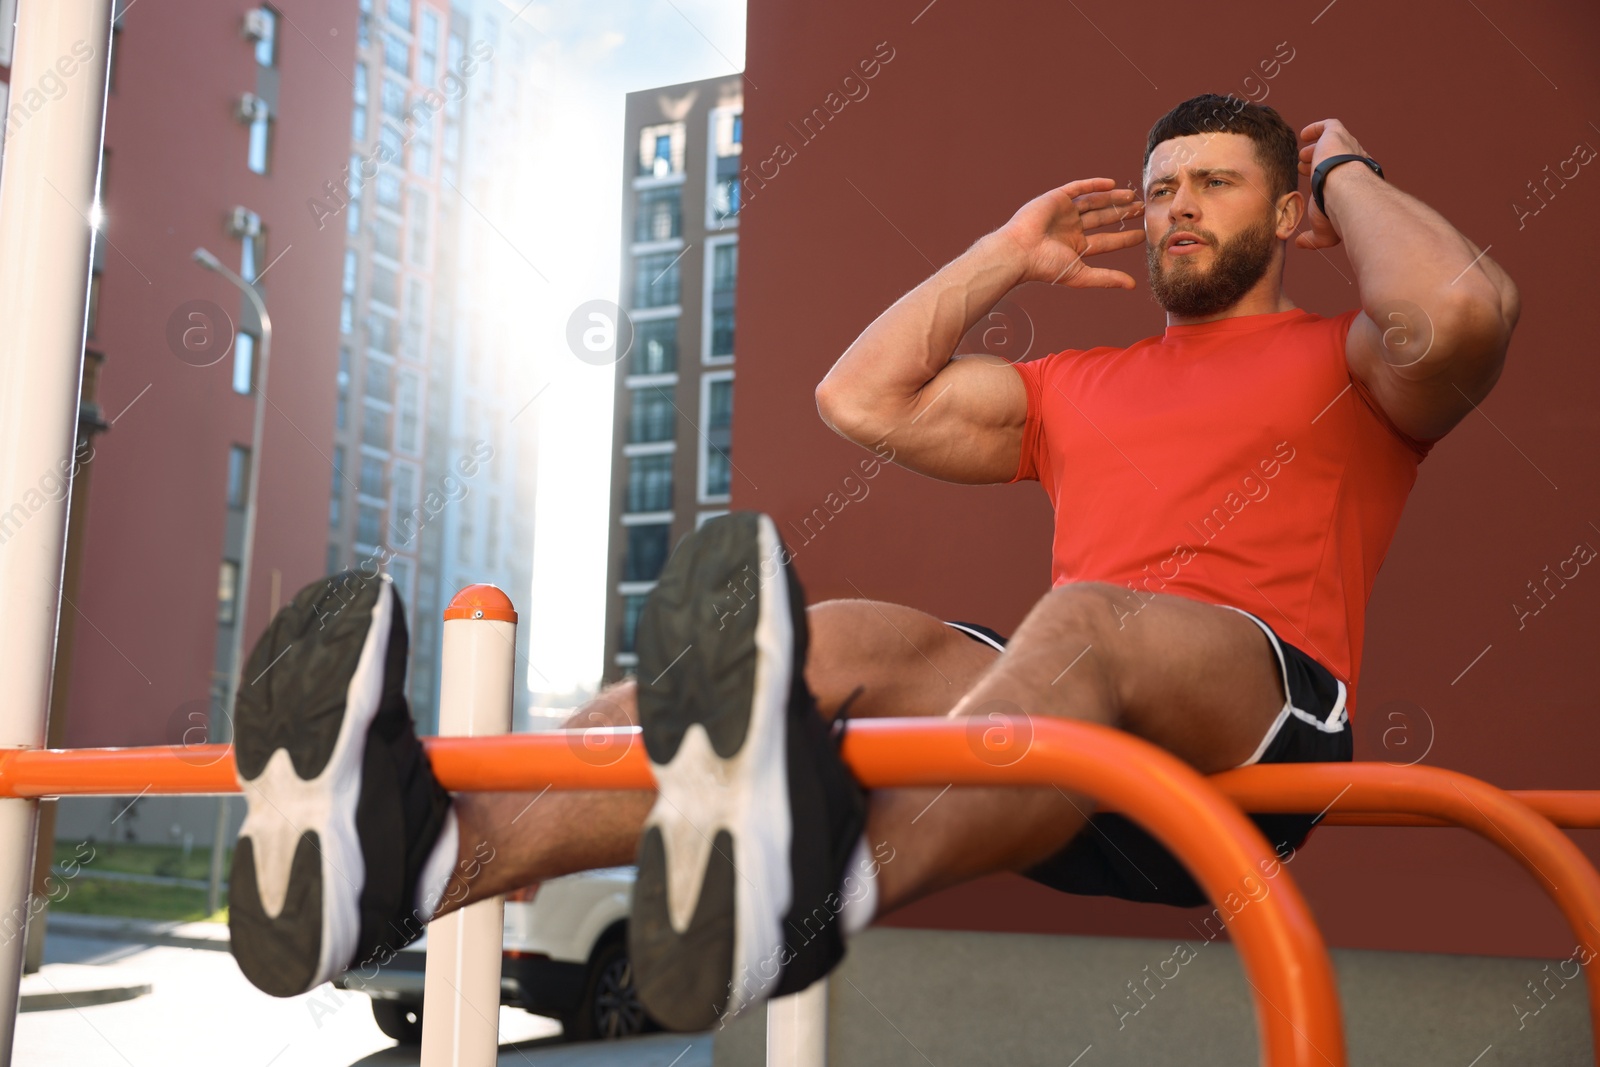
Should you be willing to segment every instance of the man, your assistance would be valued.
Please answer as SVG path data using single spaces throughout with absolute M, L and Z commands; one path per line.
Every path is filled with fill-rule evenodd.
M 894 907 L 982 874 L 1010 869 L 1065 891 L 1189 906 L 1205 899 L 1178 861 L 1133 823 L 1056 788 L 861 791 L 836 753 L 846 715 L 1061 716 L 1118 727 L 1169 750 L 1205 774 L 1258 762 L 1349 761 L 1365 604 L 1423 457 L 1496 383 L 1519 311 L 1518 290 L 1499 267 L 1425 204 L 1391 186 L 1337 119 L 1292 131 L 1273 109 L 1207 94 L 1176 106 L 1147 135 L 1142 196 L 1103 177 L 1073 181 L 1040 196 L 881 314 L 839 359 L 815 391 L 823 420 L 853 442 L 892 447 L 895 463 L 961 484 L 1039 480 L 1056 508 L 1052 584 L 1009 641 L 982 625 L 942 621 L 906 606 L 847 599 L 807 606 L 773 521 L 746 511 L 708 522 L 676 550 L 639 620 L 637 678 L 606 690 L 568 724 L 639 722 L 660 792 L 447 796 L 432 779 L 403 702 L 405 628 L 390 583 L 353 577 L 301 591 L 252 653 L 236 722 L 239 774 L 250 802 L 230 889 L 233 950 L 247 976 L 281 996 L 384 959 L 434 916 L 469 901 L 586 867 L 639 863 L 629 937 L 637 987 L 652 1015 L 671 1028 L 706 1028 L 764 998 L 800 990 L 839 962 L 846 938 Z M 1130 275 L 1086 261 L 1142 242 L 1166 331 L 1124 348 L 1068 349 L 1027 364 L 953 355 L 961 337 L 1012 288 L 1030 280 L 1074 288 L 1134 288 Z M 1308 211 L 1300 174 L 1322 195 L 1298 248 L 1347 247 L 1362 305 L 1329 320 L 1297 308 L 1282 291 L 1285 245 Z M 1265 814 L 1255 819 L 1280 851 L 1303 844 L 1315 818 Z

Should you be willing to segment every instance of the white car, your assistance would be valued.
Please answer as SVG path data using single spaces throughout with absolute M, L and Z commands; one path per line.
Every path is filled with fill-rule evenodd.
M 566 1040 L 625 1037 L 656 1028 L 635 995 L 627 951 L 627 924 L 636 872 L 632 866 L 588 871 L 550 880 L 506 896 L 501 991 L 502 1003 L 561 1020 Z M 371 979 L 349 971 L 334 980 L 334 986 L 368 994 L 379 1029 L 399 1042 L 413 1044 L 421 1041 L 426 935 L 400 952 Z

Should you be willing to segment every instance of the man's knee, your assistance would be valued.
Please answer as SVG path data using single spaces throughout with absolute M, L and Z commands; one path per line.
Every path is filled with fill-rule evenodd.
M 1104 582 L 1085 581 L 1057 585 L 1037 603 L 1032 613 L 1056 626 L 1066 628 L 1091 640 L 1097 637 L 1103 641 L 1111 641 L 1138 610 L 1139 601 L 1127 588 Z
M 899 605 L 860 599 L 832 599 L 808 605 L 807 618 L 811 641 L 807 660 L 818 667 L 859 670 L 889 666 L 909 657 L 923 663 L 924 656 L 934 656 L 942 643 L 954 637 L 969 640 L 938 619 L 919 611 Z

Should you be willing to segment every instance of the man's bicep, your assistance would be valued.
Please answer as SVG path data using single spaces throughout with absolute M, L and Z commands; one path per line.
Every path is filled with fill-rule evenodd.
M 1504 360 L 1463 360 L 1450 358 L 1435 342 L 1434 329 L 1419 329 L 1398 316 L 1388 325 L 1374 321 L 1363 310 L 1354 317 L 1345 340 L 1345 356 L 1350 375 L 1382 421 L 1407 445 L 1423 453 L 1465 417 L 1494 384 Z M 1441 365 L 1447 362 L 1463 371 L 1474 364 L 1487 373 L 1472 375 L 1418 373 L 1431 362 Z
M 931 477 L 968 484 L 1011 482 L 1017 472 L 1028 409 L 1027 392 L 1019 375 L 1009 363 L 992 355 L 957 356 L 924 386 L 903 426 L 887 435 L 897 463 Z

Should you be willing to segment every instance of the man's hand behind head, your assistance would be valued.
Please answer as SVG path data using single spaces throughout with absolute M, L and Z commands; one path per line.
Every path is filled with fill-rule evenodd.
M 1049 191 L 1025 204 L 997 233 L 1014 245 L 1023 263 L 1023 281 L 1038 281 L 1078 288 L 1135 288 L 1134 279 L 1123 271 L 1087 265 L 1086 257 L 1141 245 L 1146 241 L 1143 226 L 1103 233 L 1087 233 L 1129 219 L 1142 219 L 1144 204 L 1133 189 L 1116 189 L 1111 178 L 1079 179 Z

